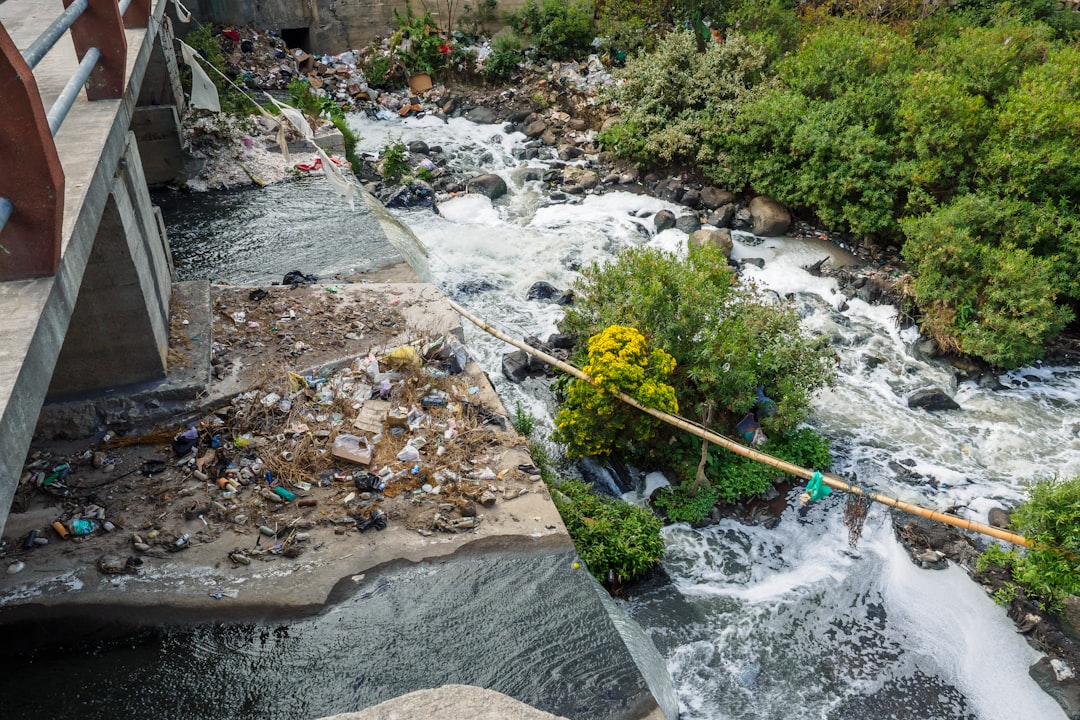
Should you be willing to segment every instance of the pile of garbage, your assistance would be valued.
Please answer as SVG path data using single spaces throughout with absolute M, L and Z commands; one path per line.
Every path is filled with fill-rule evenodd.
M 473 530 L 484 521 L 483 508 L 530 492 L 529 483 L 539 480 L 536 468 L 525 464 L 496 471 L 505 449 L 506 418 L 485 408 L 478 400 L 480 390 L 463 371 L 470 359 L 463 345 L 451 335 L 356 357 L 350 364 L 320 373 L 282 372 L 182 428 L 170 428 L 135 437 L 104 437 L 96 446 L 67 459 L 37 451 L 26 468 L 19 493 L 53 495 L 60 511 L 55 523 L 29 532 L 19 550 L 29 552 L 53 539 L 91 543 L 95 537 L 127 535 L 131 556 L 102 559 L 97 566 L 104 573 L 137 573 L 143 556 L 162 557 L 217 539 L 226 529 L 255 540 L 225 553 L 235 567 L 257 560 L 300 557 L 320 529 L 333 529 L 333 536 L 384 530 L 392 521 L 425 535 Z M 131 456 L 151 448 L 159 457 L 141 462 Z M 8 571 L 22 570 L 21 557 Z

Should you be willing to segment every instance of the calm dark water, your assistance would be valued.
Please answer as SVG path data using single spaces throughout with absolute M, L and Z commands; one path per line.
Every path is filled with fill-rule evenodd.
M 355 209 L 332 192 L 325 180 L 313 176 L 262 187 L 203 193 L 164 191 L 153 194 L 153 202 L 161 208 L 174 258 L 178 280 L 205 278 L 239 284 L 263 284 L 293 270 L 328 278 L 334 274 L 347 275 L 391 264 L 400 260 L 372 215 L 364 208 L 362 200 L 357 200 Z
M 454 682 L 491 688 L 553 713 L 575 718 L 617 718 L 646 698 L 647 688 L 596 595 L 596 584 L 584 569 L 573 569 L 574 553 L 563 551 L 530 556 L 499 553 L 422 564 L 365 578 L 352 596 L 318 616 L 283 624 L 251 622 L 151 629 L 122 640 L 62 648 L 47 648 L 0 661 L 0 716 L 6 720 L 75 718 L 110 720 L 168 718 L 172 720 L 312 718 L 360 709 L 407 692 Z M 4 628 L 4 647 L 17 647 L 32 627 Z

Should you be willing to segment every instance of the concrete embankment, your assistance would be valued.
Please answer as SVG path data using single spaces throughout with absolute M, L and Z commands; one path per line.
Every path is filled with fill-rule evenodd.
M 365 691 L 354 700 L 359 708 L 437 682 L 488 686 L 570 717 L 632 718 L 665 716 L 584 567 L 575 567 L 573 546 L 547 491 L 484 372 L 471 361 L 459 374 L 402 374 L 393 380 L 389 401 L 410 404 L 437 391 L 446 402 L 423 407 L 428 419 L 394 436 L 382 412 L 375 458 L 394 472 L 382 495 L 352 487 L 360 468 L 339 465 L 292 485 L 294 501 L 273 501 L 260 473 L 226 500 L 211 477 L 260 455 L 274 478 L 294 478 L 282 459 L 289 447 L 319 463 L 343 429 L 359 433 L 366 401 L 341 400 L 364 382 L 353 361 L 406 346 L 424 348 L 436 338 L 461 338 L 460 320 L 435 286 L 420 282 L 319 283 L 292 288 L 189 285 L 188 305 L 174 305 L 171 339 L 175 370 L 185 369 L 185 390 L 143 387 L 123 401 L 115 397 L 76 400 L 48 410 L 40 430 L 97 431 L 86 439 L 41 441 L 29 461 L 44 473 L 68 463 L 67 494 L 49 493 L 27 476 L 6 529 L 0 581 L 0 620 L 17 646 L 70 639 L 71 628 L 114 636 L 143 627 L 214 622 L 326 622 L 327 615 L 371 607 L 358 599 L 406 586 L 415 573 L 452 576 L 451 588 L 404 594 L 396 606 L 428 624 L 404 655 L 422 671 Z M 413 653 L 436 626 L 443 635 L 467 628 L 468 641 L 438 643 L 446 673 L 432 673 Z M 99 507 L 116 529 L 61 540 L 51 525 L 89 514 Z M 223 446 L 195 448 L 200 465 L 183 462 L 171 440 L 186 427 L 197 427 L 199 440 L 219 434 Z M 422 485 L 412 461 L 394 462 L 398 449 L 421 434 L 429 438 L 417 466 L 429 475 Z M 324 384 L 333 386 L 340 397 L 320 409 L 316 394 Z M 409 230 L 376 210 L 401 245 Z M 380 509 L 390 521 L 384 530 L 361 528 Z M 392 645 L 401 627 L 369 631 Z M 273 393 L 292 399 L 291 409 L 266 401 Z M 372 271 L 403 280 L 401 265 Z M 538 576 L 548 578 L 530 594 L 517 594 Z M 256 414 L 264 431 L 241 433 Z M 33 532 L 48 545 L 25 544 Z M 299 377 L 311 387 L 287 390 Z

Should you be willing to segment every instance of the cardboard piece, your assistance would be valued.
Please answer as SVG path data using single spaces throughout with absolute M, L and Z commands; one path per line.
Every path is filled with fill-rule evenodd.
M 359 430 L 374 435 L 381 433 L 389 410 L 391 406 L 390 402 L 379 400 L 366 400 L 363 405 L 362 409 L 353 423 L 353 427 Z
M 354 435 L 344 434 L 336 438 L 332 448 L 333 457 L 358 464 L 369 465 L 372 460 L 373 448 L 366 440 Z
M 412 93 L 417 94 L 424 92 L 431 89 L 433 85 L 430 75 L 427 73 L 417 73 L 409 77 L 409 85 Z

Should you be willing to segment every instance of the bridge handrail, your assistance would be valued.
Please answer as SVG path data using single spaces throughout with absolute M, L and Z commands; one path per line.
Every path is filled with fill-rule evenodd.
M 7 90 L 21 94 L 10 113 L 12 125 L 27 137 L 11 139 L 21 147 L 22 162 L 14 163 L 21 168 L 44 168 L 35 179 L 6 172 L 7 181 L 0 179 L 0 281 L 39 277 L 55 274 L 59 261 L 63 192 L 63 176 L 53 140 L 84 86 L 88 101 L 123 97 L 126 81 L 127 47 L 124 29 L 148 27 L 152 0 L 64 0 L 65 9 L 25 51 L 18 52 L 0 23 L 0 70 L 8 72 L 18 87 Z M 80 63 L 46 114 L 32 71 L 69 30 Z M 46 207 L 35 198 L 51 198 Z M 34 186 L 33 190 L 20 187 L 19 183 Z

